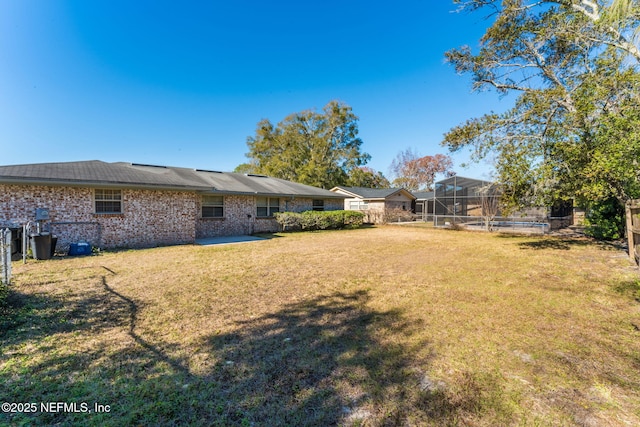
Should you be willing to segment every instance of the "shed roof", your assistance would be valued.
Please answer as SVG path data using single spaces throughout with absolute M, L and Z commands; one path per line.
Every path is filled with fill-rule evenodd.
M 95 160 L 89 161 L 0 166 L 0 184 L 61 185 L 91 187 L 113 187 L 176 190 L 183 190 L 219 194 L 234 194 L 311 197 L 326 198 L 346 198 L 343 195 L 315 187 L 261 175 L 232 173 L 207 170 L 120 162 L 112 163 Z

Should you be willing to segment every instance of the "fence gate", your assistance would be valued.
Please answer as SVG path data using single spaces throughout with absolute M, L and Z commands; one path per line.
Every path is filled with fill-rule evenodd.
M 5 285 L 9 285 L 11 278 L 11 254 L 12 250 L 11 246 L 12 240 L 12 235 L 11 230 L 7 228 L 3 230 L 0 228 L 0 282 Z
M 629 256 L 632 261 L 637 264 L 640 258 L 640 200 L 630 200 L 626 205 L 626 224 Z

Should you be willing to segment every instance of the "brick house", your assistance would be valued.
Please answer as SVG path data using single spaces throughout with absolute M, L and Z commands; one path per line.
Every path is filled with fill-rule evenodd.
M 374 223 L 386 222 L 391 211 L 393 217 L 399 217 L 405 212 L 408 219 L 414 210 L 416 197 L 408 191 L 402 188 L 373 189 L 371 188 L 338 186 L 331 189 L 330 191 L 345 197 L 344 204 L 344 210 L 357 210 L 362 211 L 365 215 L 365 222 Z
M 41 224 L 58 236 L 58 245 L 63 248 L 74 242 L 87 241 L 102 248 L 125 247 L 148 247 L 160 245 L 191 243 L 200 238 L 248 234 L 278 231 L 278 225 L 273 217 L 274 212 L 316 210 L 338 210 L 343 208 L 344 196 L 323 189 L 260 175 L 229 173 L 207 170 L 125 163 L 108 163 L 100 161 L 73 162 L 0 166 L 0 227 L 21 225 L 35 220 L 36 209 L 48 209 L 49 219 Z

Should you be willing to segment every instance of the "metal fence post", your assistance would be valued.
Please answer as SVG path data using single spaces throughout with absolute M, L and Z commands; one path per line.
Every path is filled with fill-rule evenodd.
M 1 282 L 5 285 L 9 285 L 11 280 L 11 239 L 12 235 L 11 230 L 7 228 L 8 229 L 0 230 L 0 268 L 1 272 L 0 277 Z

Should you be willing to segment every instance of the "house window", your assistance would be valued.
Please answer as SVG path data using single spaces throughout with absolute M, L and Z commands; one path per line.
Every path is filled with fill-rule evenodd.
M 224 217 L 224 200 L 223 196 L 202 196 L 202 218 L 220 218 Z
M 324 200 L 319 199 L 315 200 L 315 198 L 312 202 L 312 210 L 315 211 L 324 211 Z
M 100 214 L 117 214 L 122 213 L 122 197 L 121 190 L 105 189 L 95 189 L 95 213 Z
M 350 201 L 349 204 L 349 210 L 367 210 L 369 209 L 368 202 L 366 201 L 361 200 L 357 200 L 355 201 Z
M 279 212 L 280 198 L 258 197 L 256 201 L 257 207 L 257 217 L 272 217 L 274 213 Z

